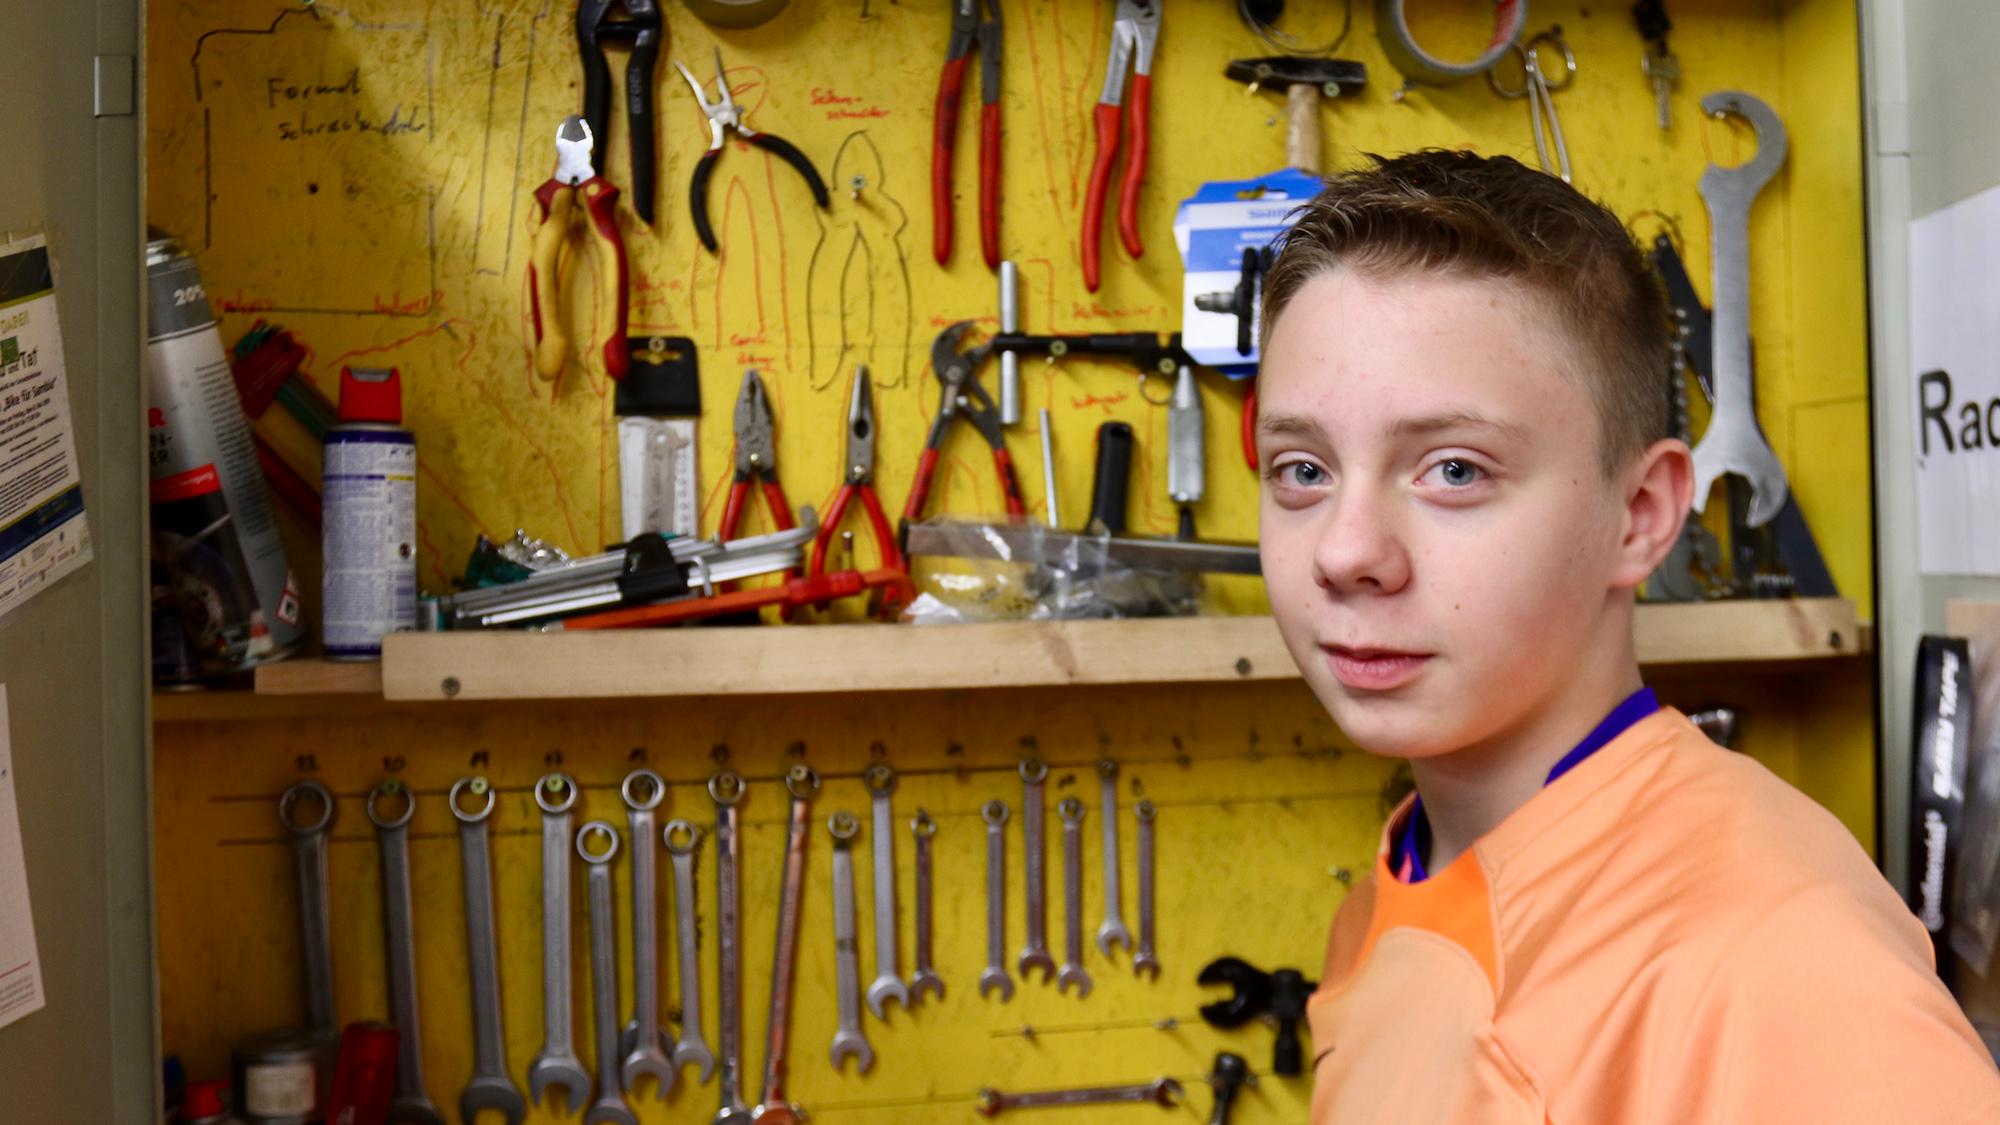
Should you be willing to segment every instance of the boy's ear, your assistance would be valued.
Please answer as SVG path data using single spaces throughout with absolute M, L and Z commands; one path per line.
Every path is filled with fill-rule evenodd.
M 1649 446 L 1626 477 L 1624 534 L 1618 548 L 1618 564 L 1612 577 L 1613 588 L 1635 588 L 1652 575 L 1680 534 L 1684 519 L 1692 518 L 1693 474 L 1690 446 L 1678 439 L 1662 439 Z

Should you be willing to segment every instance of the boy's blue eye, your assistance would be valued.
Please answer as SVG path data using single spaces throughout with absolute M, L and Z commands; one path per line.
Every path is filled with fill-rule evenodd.
M 1325 483 L 1326 473 L 1321 467 L 1309 461 L 1295 461 L 1278 466 L 1275 472 L 1283 483 L 1306 488 L 1317 487 Z
M 1476 483 L 1484 476 L 1484 471 L 1476 465 L 1466 460 L 1453 458 L 1443 461 L 1437 464 L 1434 470 L 1446 485 L 1453 488 L 1463 488 Z

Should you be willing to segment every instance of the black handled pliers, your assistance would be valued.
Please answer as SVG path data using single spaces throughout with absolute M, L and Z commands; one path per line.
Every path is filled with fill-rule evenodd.
M 804 178 L 818 206 L 823 209 L 829 205 L 829 190 L 809 159 L 796 147 L 774 134 L 754 130 L 745 124 L 741 111 L 733 99 L 718 47 L 716 54 L 718 101 L 712 102 L 707 98 L 704 86 L 678 59 L 673 63 L 689 84 L 709 122 L 711 134 L 710 146 L 697 163 L 692 178 L 690 197 L 693 221 L 702 244 L 711 252 L 717 251 L 718 243 L 708 216 L 707 197 L 708 185 L 728 134 L 731 130 L 750 143 L 784 160 Z
M 658 0 L 578 0 L 576 31 L 585 84 L 583 116 L 598 144 L 600 165 L 608 144 L 611 80 L 603 49 L 607 42 L 621 42 L 631 45 L 626 74 L 628 129 L 631 151 L 631 201 L 640 220 L 650 226 L 654 218 L 656 189 L 655 127 L 653 121 L 653 74 L 659 51 L 662 23 Z M 624 18 L 608 18 L 614 5 L 623 7 Z

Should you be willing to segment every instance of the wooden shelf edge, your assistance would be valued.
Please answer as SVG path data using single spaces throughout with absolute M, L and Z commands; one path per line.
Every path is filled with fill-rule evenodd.
M 382 663 L 356 664 L 302 658 L 258 669 L 253 703 L 241 691 L 155 696 L 160 721 L 194 721 L 281 716 L 310 697 L 407 706 L 475 701 L 627 698 L 1285 680 L 1299 676 L 1269 616 L 1226 617 L 888 627 L 874 624 L 552 633 L 506 632 L 395 635 L 387 639 Z M 1646 667 L 1791 663 L 1857 657 L 1869 652 L 1869 631 L 1856 617 L 1854 604 L 1838 598 L 1639 605 L 1636 620 L 1638 657 Z

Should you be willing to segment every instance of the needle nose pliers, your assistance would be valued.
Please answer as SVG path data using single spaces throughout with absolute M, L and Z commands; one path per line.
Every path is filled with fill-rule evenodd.
M 1160 22 L 1160 0 L 1118 0 L 1103 92 L 1095 108 L 1096 150 L 1088 181 L 1082 232 L 1082 262 L 1087 289 L 1095 293 L 1100 283 L 1100 246 L 1104 203 L 1112 165 L 1120 145 L 1119 133 L 1124 113 L 1126 66 L 1132 64 L 1130 99 L 1130 145 L 1119 199 L 1119 226 L 1122 243 L 1133 258 L 1141 257 L 1144 249 L 1137 223 L 1138 192 L 1145 173 L 1149 146 L 1150 76 Z
M 602 348 L 605 371 L 616 380 L 626 376 L 629 360 L 626 326 L 628 305 L 626 252 L 614 213 L 619 189 L 597 174 L 592 163 L 593 133 L 585 119 L 572 115 L 562 121 L 556 133 L 557 166 L 554 175 L 532 194 L 540 214 L 529 263 L 531 316 L 536 340 L 534 368 L 543 379 L 554 379 L 563 369 L 569 341 L 562 323 L 559 273 L 561 250 L 573 227 L 577 201 L 581 199 L 602 284 L 608 285 L 614 296 L 615 323 Z
M 933 170 L 934 257 L 940 265 L 947 264 L 953 249 L 952 163 L 965 72 L 969 55 L 976 47 L 981 55 L 980 182 L 980 221 L 982 249 L 989 268 L 997 268 L 1000 260 L 998 225 L 1000 150 L 1000 88 L 1002 49 L 1002 21 L 998 0 L 953 0 L 951 34 L 936 101 L 934 120 Z
M 796 147 L 774 134 L 758 131 L 749 127 L 732 95 L 718 48 L 716 58 L 718 101 L 709 102 L 703 84 L 677 59 L 673 63 L 689 84 L 709 122 L 712 142 L 696 165 L 689 190 L 693 221 L 702 244 L 711 252 L 717 251 L 718 243 L 709 219 L 707 200 L 709 183 L 728 134 L 732 131 L 750 143 L 784 160 L 804 178 L 818 206 L 824 210 L 829 204 L 829 190 L 810 160 Z
M 611 79 L 603 48 L 608 41 L 631 44 L 625 76 L 628 135 L 630 150 L 632 202 L 640 221 L 650 226 L 654 218 L 656 190 L 655 129 L 653 107 L 654 70 L 659 51 L 662 23 L 658 0 L 578 0 L 576 32 L 585 85 L 583 114 L 596 138 L 608 148 Z M 624 18 L 609 18 L 614 5 L 623 7 Z
M 823 576 L 829 547 L 851 503 L 858 497 L 873 533 L 880 557 L 878 570 L 870 573 L 894 576 L 877 587 L 881 590 L 879 612 L 889 617 L 912 597 L 905 561 L 874 485 L 874 456 L 876 424 L 868 371 L 864 364 L 856 368 L 848 413 L 843 482 L 830 505 L 817 533 L 807 569 L 808 579 Z

